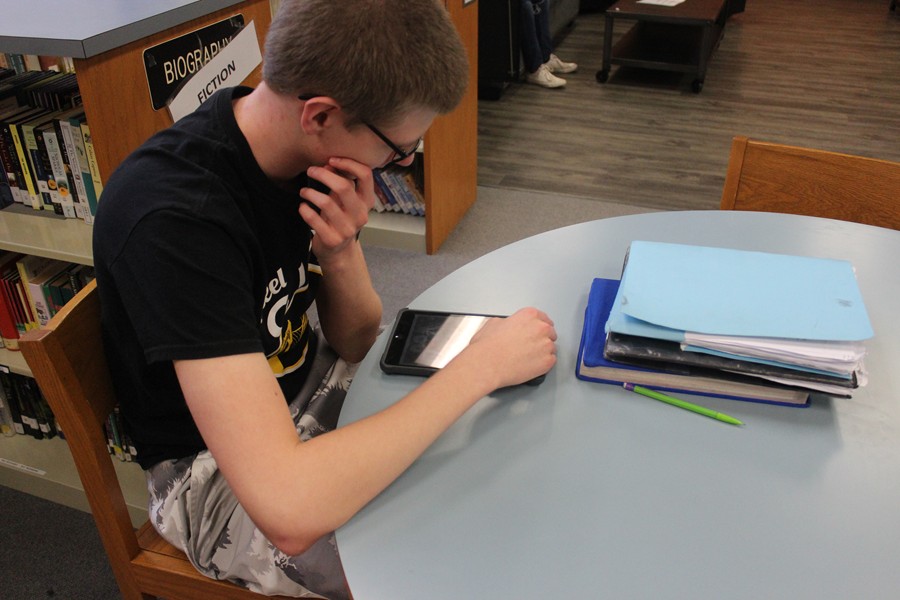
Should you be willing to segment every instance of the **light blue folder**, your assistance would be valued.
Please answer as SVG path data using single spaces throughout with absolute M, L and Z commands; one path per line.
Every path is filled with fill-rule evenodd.
M 607 331 L 683 342 L 685 331 L 708 334 L 827 341 L 860 341 L 873 337 L 873 332 L 851 264 L 847 261 L 688 245 L 641 241 L 634 241 L 631 245 L 619 290 L 607 326 Z

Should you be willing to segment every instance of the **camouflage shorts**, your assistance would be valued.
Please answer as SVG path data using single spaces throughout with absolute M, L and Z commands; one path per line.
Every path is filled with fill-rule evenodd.
M 168 542 L 182 549 L 200 572 L 212 578 L 231 581 L 259 593 L 337 600 L 349 599 L 349 595 L 333 534 L 323 537 L 302 555 L 288 556 L 273 546 L 255 526 L 239 504 L 217 467 L 215 460 L 207 450 L 193 456 L 159 463 L 147 471 L 150 520 Z M 349 385 L 356 368 L 337 357 L 320 336 L 319 347 L 307 384 L 289 406 L 299 435 L 304 440 L 334 428 Z

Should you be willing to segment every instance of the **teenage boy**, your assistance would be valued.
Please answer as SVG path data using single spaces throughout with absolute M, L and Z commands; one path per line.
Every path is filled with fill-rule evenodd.
M 387 410 L 344 428 L 333 430 L 355 365 L 373 345 L 381 320 L 381 302 L 373 288 L 357 237 L 374 202 L 372 169 L 393 162 L 405 164 L 436 115 L 453 110 L 465 92 L 467 67 L 465 52 L 442 3 L 431 0 L 282 0 L 266 39 L 263 81 L 256 89 L 236 88 L 219 91 L 194 113 L 156 135 L 123 162 L 107 183 L 95 223 L 94 252 L 107 350 L 123 414 L 149 478 L 151 521 L 166 539 L 183 550 L 200 572 L 268 594 L 337 598 L 349 597 L 332 533 L 397 477 L 462 413 L 496 388 L 523 382 L 548 371 L 555 364 L 555 331 L 549 317 L 532 307 L 490 322 L 456 360 Z M 315 300 L 320 327 L 312 328 L 306 314 Z

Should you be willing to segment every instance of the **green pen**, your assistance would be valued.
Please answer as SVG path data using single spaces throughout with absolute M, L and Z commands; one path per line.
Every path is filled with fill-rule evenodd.
M 743 425 L 742 421 L 711 409 L 690 403 L 647 388 L 629 383 L 624 383 L 623 386 L 626 389 L 642 395 L 651 398 L 724 422 L 734 425 Z

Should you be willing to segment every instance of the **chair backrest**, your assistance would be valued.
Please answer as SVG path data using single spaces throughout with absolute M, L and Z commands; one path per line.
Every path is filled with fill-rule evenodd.
M 104 425 L 116 402 L 102 345 L 99 300 L 95 282 L 91 282 L 59 311 L 45 328 L 29 332 L 20 339 L 20 349 L 63 431 L 83 484 L 96 524 L 116 578 L 121 588 L 131 580 L 129 560 L 139 552 L 138 544 L 107 446 Z
M 211 598 L 247 599 L 261 596 L 237 586 L 205 577 L 193 568 L 182 553 L 168 544 L 147 524 L 138 532 L 133 528 L 107 446 L 105 421 L 116 405 L 109 367 L 104 354 L 101 331 L 99 296 L 95 281 L 87 285 L 54 316 L 45 328 L 27 332 L 20 340 L 20 348 L 32 373 L 58 421 L 65 436 L 89 502 L 94 519 L 123 597 L 128 600 L 163 596 L 171 600 Z
M 900 163 L 857 156 L 751 140 L 740 136 L 734 138 L 721 203 L 721 209 L 776 212 L 823 217 L 878 226 L 900 230 Z

